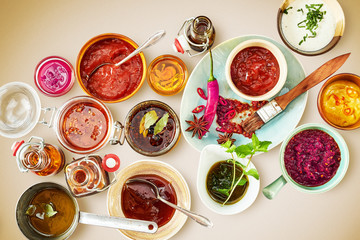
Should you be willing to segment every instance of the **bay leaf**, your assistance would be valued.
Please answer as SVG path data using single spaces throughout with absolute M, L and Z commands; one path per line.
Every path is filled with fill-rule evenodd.
M 167 113 L 163 115 L 161 119 L 157 122 L 154 128 L 154 135 L 156 135 L 161 132 L 166 125 L 167 125 L 169 114 Z

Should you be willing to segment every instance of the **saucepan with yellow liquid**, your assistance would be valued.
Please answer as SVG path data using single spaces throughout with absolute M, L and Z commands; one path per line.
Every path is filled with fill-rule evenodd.
M 75 230 L 78 223 L 129 230 L 150 233 L 155 233 L 158 228 L 157 224 L 153 222 L 115 217 L 98 215 L 79 211 L 78 203 L 66 188 L 58 184 L 49 182 L 43 182 L 32 186 L 23 193 L 18 202 L 16 209 L 16 218 L 19 228 L 26 238 L 33 240 L 41 239 L 56 240 L 68 239 Z

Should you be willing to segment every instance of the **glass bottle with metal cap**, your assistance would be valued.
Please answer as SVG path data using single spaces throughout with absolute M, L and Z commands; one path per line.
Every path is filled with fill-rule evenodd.
M 65 176 L 67 184 L 71 192 L 74 197 L 81 197 L 91 195 L 105 190 L 115 181 L 115 177 L 111 184 L 108 172 L 116 171 L 118 169 L 120 162 L 119 158 L 113 154 L 107 154 L 103 160 L 100 156 L 92 155 L 76 159 L 70 163 L 65 166 Z M 104 168 L 105 165 L 108 168 Z
M 187 52 L 190 57 L 192 57 L 203 53 L 213 45 L 215 37 L 215 29 L 210 19 L 205 16 L 199 16 L 195 18 L 190 18 L 185 21 L 180 29 L 173 45 L 174 51 L 182 53 Z M 191 53 L 191 49 L 199 53 Z
M 65 162 L 65 158 L 64 154 L 61 149 L 53 145 L 44 142 L 43 138 L 33 136 L 26 142 L 22 141 L 14 143 L 12 147 L 13 154 L 16 158 L 19 169 L 22 172 L 26 172 L 30 171 L 40 176 L 46 176 L 55 175 L 63 169 Z

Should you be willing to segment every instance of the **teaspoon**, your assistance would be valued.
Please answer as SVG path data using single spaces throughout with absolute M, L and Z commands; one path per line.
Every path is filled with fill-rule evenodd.
M 214 225 L 213 224 L 210 220 L 205 217 L 185 209 L 170 202 L 162 198 L 159 193 L 158 187 L 153 183 L 147 180 L 138 178 L 133 178 L 135 179 L 130 179 L 126 181 L 126 185 L 131 183 L 138 182 L 144 183 L 149 185 L 153 191 L 154 195 L 154 199 L 155 198 L 161 201 L 171 207 L 181 212 L 197 222 L 198 223 L 206 227 L 211 227 Z
M 86 80 L 89 80 L 96 71 L 100 68 L 106 65 L 113 65 L 116 67 L 120 66 L 122 64 L 130 59 L 145 49 L 153 45 L 165 35 L 165 30 L 160 30 L 153 35 L 145 42 L 126 57 L 119 62 L 114 64 L 114 63 L 105 62 L 97 66 L 86 76 Z

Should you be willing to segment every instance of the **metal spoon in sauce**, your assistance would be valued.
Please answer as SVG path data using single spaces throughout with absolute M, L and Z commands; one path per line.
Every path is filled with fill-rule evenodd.
M 108 63 L 110 62 L 103 63 L 97 66 L 86 76 L 86 80 L 89 80 L 96 71 L 100 68 L 106 65 L 113 65 L 116 67 L 120 66 L 122 64 L 130 59 L 145 49 L 153 45 L 165 35 L 165 30 L 160 30 L 153 35 L 145 42 L 126 57 L 119 62 L 114 64 L 115 63 Z
M 153 191 L 151 192 L 154 194 L 153 198 L 161 201 L 171 207 L 181 212 L 197 222 L 198 223 L 206 227 L 211 227 L 214 225 L 213 224 L 209 219 L 205 217 L 185 209 L 170 202 L 162 198 L 159 193 L 158 187 L 153 183 L 147 180 L 138 178 L 133 178 L 135 179 L 130 179 L 126 181 L 126 185 L 131 183 L 138 182 L 144 183 L 149 185 Z M 147 196 L 147 199 L 149 199 L 149 196 Z

